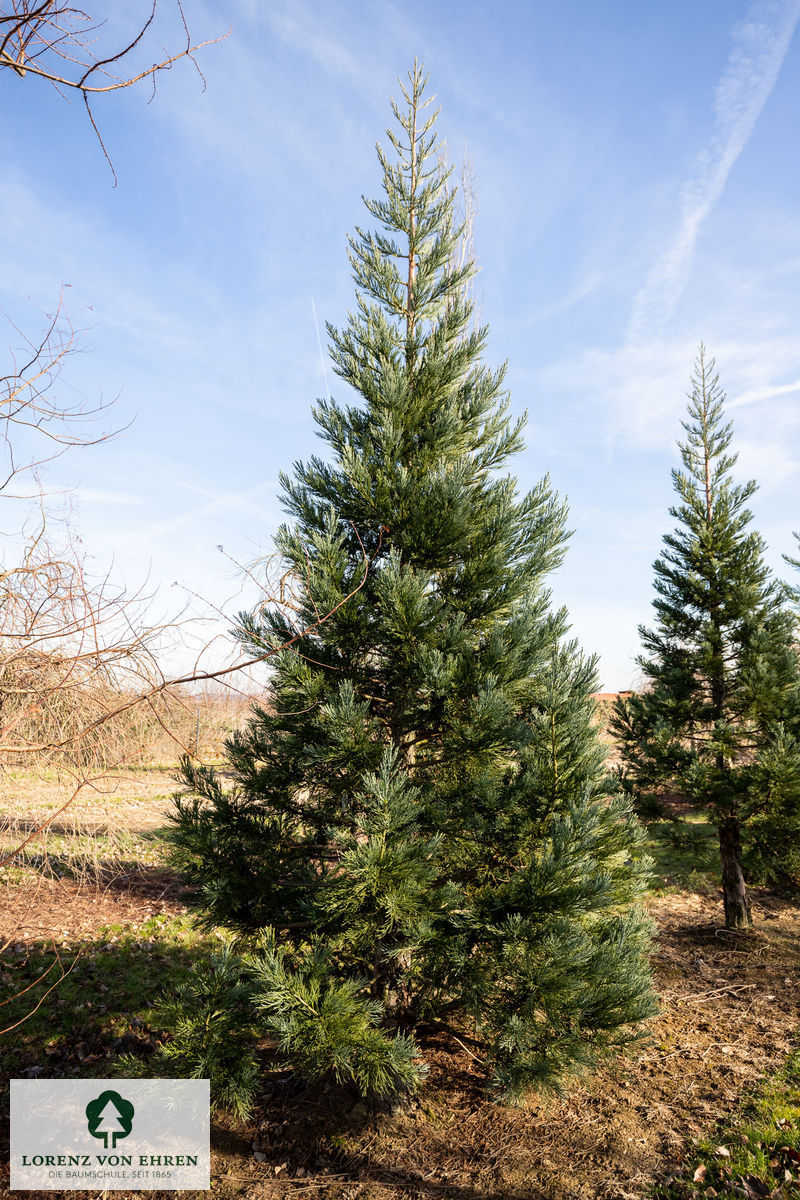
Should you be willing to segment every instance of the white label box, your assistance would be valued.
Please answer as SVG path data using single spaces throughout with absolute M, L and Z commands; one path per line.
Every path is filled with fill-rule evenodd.
M 12 1190 L 201 1190 L 210 1188 L 210 1086 L 208 1080 L 35 1079 L 11 1081 L 10 1147 L 10 1186 Z

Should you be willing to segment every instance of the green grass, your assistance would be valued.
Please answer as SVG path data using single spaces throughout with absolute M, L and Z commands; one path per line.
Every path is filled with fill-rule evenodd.
M 136 931 L 114 924 L 101 927 L 92 940 L 58 948 L 59 961 L 52 948 L 41 943 L 8 947 L 0 971 L 0 1030 L 0 1070 L 6 1079 L 40 1069 L 43 1076 L 101 1076 L 112 1071 L 119 1054 L 128 1053 L 147 1058 L 158 1046 L 158 1030 L 151 1029 L 152 1006 L 162 992 L 182 981 L 193 964 L 209 956 L 218 943 L 214 937 L 200 933 L 189 916 L 151 916 Z
M 690 1197 L 716 1196 L 721 1200 L 763 1196 L 780 1197 L 800 1196 L 800 1049 L 796 1049 L 779 1072 L 763 1081 L 757 1093 L 744 1107 L 739 1122 L 718 1126 L 713 1135 L 699 1144 L 696 1155 L 681 1175 L 654 1189 L 654 1200 L 686 1200 Z
M 654 861 L 654 874 L 652 889 L 655 893 L 679 890 L 712 893 L 719 885 L 720 869 L 717 833 L 704 811 L 696 810 L 686 814 L 678 821 L 663 819 L 647 823 L 644 850 Z

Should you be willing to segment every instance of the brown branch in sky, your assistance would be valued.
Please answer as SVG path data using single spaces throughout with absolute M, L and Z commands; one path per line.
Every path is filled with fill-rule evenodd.
M 152 81 L 154 95 L 158 75 L 184 59 L 191 61 L 205 87 L 205 78 L 195 57 L 198 50 L 224 40 L 231 32 L 193 43 L 180 0 L 174 0 L 186 43 L 173 53 L 162 51 L 162 56 L 145 67 L 136 66 L 136 54 L 157 16 L 158 0 L 154 0 L 148 16 L 136 27 L 134 32 L 102 52 L 98 47 L 99 36 L 108 22 L 66 0 L 0 0 L 0 70 L 8 69 L 24 80 L 28 75 L 50 82 L 65 99 L 71 91 L 82 97 L 91 123 L 116 180 L 116 175 L 90 104 L 93 97 L 127 88 L 147 79 Z
M 34 742 L 22 741 L 0 744 L 0 755 L 37 755 L 73 749 L 114 718 L 172 689 L 200 682 L 215 681 L 264 663 L 312 635 L 364 587 L 370 568 L 382 546 L 382 530 L 374 555 L 368 558 L 359 533 L 354 531 L 364 554 L 363 572 L 359 581 L 335 606 L 279 645 L 252 657 L 214 670 L 194 670 L 175 677 L 161 676 L 161 680 L 113 704 L 94 719 L 86 722 L 67 736 Z M 107 649 L 98 646 L 97 652 L 100 657 L 107 656 L 104 666 L 141 654 L 161 673 L 154 655 L 148 650 L 145 640 L 119 644 Z M 70 623 L 80 635 L 89 627 L 99 625 L 100 608 L 86 613 L 83 626 L 77 621 Z M 60 659 L 69 676 L 83 657 L 79 654 Z M 118 597 L 111 600 L 110 605 L 128 603 L 128 599 Z M 278 602 L 270 594 L 262 601 L 262 605 Z M 53 695 L 56 690 L 51 684 L 49 691 Z M 147 633 L 151 638 L 154 631 L 148 628 Z M 0 722 L 0 737 L 4 731 Z

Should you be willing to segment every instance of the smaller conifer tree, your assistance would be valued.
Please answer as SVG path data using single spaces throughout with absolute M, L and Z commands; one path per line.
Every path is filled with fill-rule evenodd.
M 754 481 L 737 485 L 731 475 L 738 456 L 729 452 L 733 425 L 724 419 L 724 396 L 714 364 L 701 345 L 693 377 L 684 441 L 678 443 L 684 469 L 671 472 L 680 503 L 669 510 L 679 526 L 663 538 L 664 549 L 654 565 L 656 626 L 639 630 L 646 653 L 638 661 L 649 686 L 616 706 L 613 728 L 621 743 L 628 782 L 645 798 L 666 787 L 676 788 L 707 808 L 718 829 L 726 926 L 733 929 L 751 925 L 751 912 L 745 877 L 743 851 L 763 863 L 779 849 L 778 870 L 789 871 L 790 831 L 800 835 L 800 672 L 793 620 L 764 561 L 764 541 L 751 527 L 752 515 L 746 505 L 758 487 Z

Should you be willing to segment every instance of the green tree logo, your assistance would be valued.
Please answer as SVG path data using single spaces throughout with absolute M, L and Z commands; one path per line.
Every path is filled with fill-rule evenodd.
M 134 1105 L 121 1097 L 116 1091 L 107 1090 L 88 1104 L 85 1110 L 90 1134 L 97 1138 L 104 1138 L 104 1149 L 114 1149 L 118 1139 L 127 1137 L 131 1131 L 134 1113 Z

